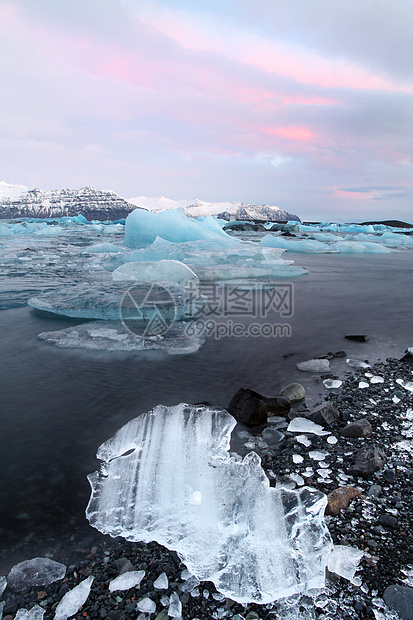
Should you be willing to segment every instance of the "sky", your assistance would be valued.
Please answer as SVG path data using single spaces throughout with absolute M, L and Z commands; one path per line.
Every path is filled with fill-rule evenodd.
M 197 198 L 206 201 L 232 201 L 276 205 L 309 220 L 361 221 L 371 219 L 413 220 L 413 0 L 83 0 L 0 0 L 0 180 L 45 189 L 77 188 L 89 186 L 113 190 L 127 198 L 143 195 L 178 199 Z

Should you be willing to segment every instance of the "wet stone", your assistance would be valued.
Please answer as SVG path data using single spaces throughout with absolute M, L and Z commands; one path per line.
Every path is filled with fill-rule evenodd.
M 368 437 L 372 434 L 373 430 L 370 422 L 366 419 L 360 419 L 348 424 L 341 430 L 341 434 L 345 437 L 355 438 L 364 437 Z

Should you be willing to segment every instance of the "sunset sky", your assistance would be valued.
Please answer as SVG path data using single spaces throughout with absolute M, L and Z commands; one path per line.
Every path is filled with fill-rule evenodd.
M 0 180 L 48 189 L 91 185 L 116 191 L 127 198 L 140 195 L 277 205 L 306 219 L 344 221 L 386 218 L 413 220 L 413 0 L 157 0 L 0 0 L 0 139 L 1 157 Z

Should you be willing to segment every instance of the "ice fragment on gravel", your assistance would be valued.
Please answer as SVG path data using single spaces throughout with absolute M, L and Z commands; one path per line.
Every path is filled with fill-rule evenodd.
M 410 382 L 404 381 L 401 379 L 396 379 L 396 383 L 397 383 L 409 391 L 413 392 L 413 382 Z
M 383 383 L 384 383 L 384 378 L 379 376 L 372 376 L 370 379 L 370 383 L 374 384 Z
M 342 382 L 341 380 L 327 379 L 323 381 L 324 386 L 328 389 L 334 389 L 338 388 L 342 386 Z
M 297 417 L 292 420 L 288 426 L 287 431 L 292 432 L 306 433 L 310 433 L 321 436 L 330 434 L 324 430 L 322 426 L 313 422 L 307 418 Z
M 358 385 L 358 386 L 360 389 L 364 389 L 369 387 L 369 383 L 362 381 L 360 381 Z
M 311 372 L 328 372 L 330 369 L 330 365 L 328 359 L 312 359 L 307 361 L 299 363 L 296 365 L 299 370 Z
M 29 610 L 23 609 L 19 609 L 15 616 L 15 620 L 42 620 L 45 612 L 39 605 L 35 605 Z
M 0 598 L 7 586 L 7 580 L 5 576 L 0 576 Z
M 155 612 L 156 610 L 156 604 L 153 600 L 148 597 L 146 597 L 142 599 L 137 603 L 137 610 L 141 612 L 151 614 Z
M 27 560 L 17 564 L 13 567 L 7 577 L 7 584 L 15 590 L 19 591 L 27 587 L 45 586 L 64 578 L 66 571 L 66 566 L 60 563 L 47 558 L 40 558 L 38 557 L 31 560 Z
M 324 460 L 329 453 L 325 451 L 320 451 L 314 450 L 316 451 L 310 451 L 309 453 L 309 457 L 314 460 L 319 461 L 320 461 Z
M 293 463 L 297 464 L 302 463 L 304 459 L 301 455 L 297 454 L 293 454 L 292 461 L 293 459 Z
M 142 571 L 129 571 L 122 574 L 117 577 L 111 581 L 109 585 L 109 589 L 111 592 L 123 590 L 128 590 L 135 587 L 139 585 L 145 575 L 145 571 L 141 570 Z
M 92 583 L 94 579 L 94 576 L 90 576 L 67 593 L 64 596 L 59 603 L 56 609 L 54 620 L 65 620 L 70 617 L 75 615 L 80 608 L 86 601 L 89 595 Z
M 173 618 L 180 618 L 182 614 L 182 604 L 176 592 L 172 592 L 170 599 L 170 604 L 168 610 L 168 615 Z
M 301 444 L 305 446 L 305 447 L 309 447 L 311 444 L 311 440 L 305 435 L 300 435 L 296 436 L 296 441 Z
M 168 578 L 165 572 L 163 572 L 155 581 L 153 585 L 155 589 L 168 589 L 169 583 Z
M 333 445 L 336 444 L 338 442 L 338 438 L 332 435 L 330 435 L 327 439 L 327 443 L 331 444 L 329 445 Z
M 347 357 L 346 362 L 350 367 L 355 368 L 369 368 L 370 366 L 369 364 L 363 361 L 355 359 L 349 358 L 348 359 Z
M 333 550 L 328 560 L 328 570 L 350 581 L 352 581 L 355 575 L 359 563 L 364 554 L 360 549 L 344 545 L 334 545 Z
M 316 490 L 307 488 L 297 491 L 271 488 L 257 454 L 252 451 L 241 462 L 228 454 L 231 432 L 237 421 L 222 409 L 182 404 L 172 407 L 160 406 L 128 423 L 98 449 L 98 457 L 103 461 L 101 471 L 88 476 L 93 492 L 86 512 L 90 523 L 102 532 L 115 536 L 121 535 L 131 541 L 155 541 L 177 552 L 189 571 L 199 579 L 212 581 L 222 594 L 240 602 L 268 603 L 276 599 L 324 585 L 326 562 L 332 544 L 324 519 L 326 497 Z M 200 493 L 203 502 L 191 503 L 194 492 Z

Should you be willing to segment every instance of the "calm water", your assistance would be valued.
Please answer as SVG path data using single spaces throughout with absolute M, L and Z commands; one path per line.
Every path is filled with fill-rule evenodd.
M 243 384 L 275 395 L 287 382 L 300 381 L 309 390 L 309 401 L 313 403 L 323 398 L 325 390 L 310 374 L 296 371 L 295 363 L 342 348 L 351 356 L 372 361 L 400 356 L 407 346 L 413 346 L 412 310 L 413 250 L 373 256 L 316 255 L 292 255 L 295 263 L 309 268 L 309 275 L 294 280 L 294 317 L 281 321 L 291 323 L 292 335 L 288 338 L 224 338 L 219 341 L 209 338 L 197 353 L 186 356 L 115 354 L 61 350 L 35 339 L 38 333 L 67 327 L 80 322 L 43 315 L 27 308 L 10 309 L 0 313 L 2 363 L 0 401 L 1 472 L 0 505 L 2 560 L 11 563 L 11 550 L 24 556 L 40 536 L 54 540 L 64 531 L 89 530 L 83 513 L 90 493 L 85 476 L 99 465 L 94 456 L 98 446 L 127 421 L 159 404 L 171 405 L 181 402 L 208 402 L 225 407 L 236 390 Z M 370 336 L 369 343 L 355 343 L 343 339 L 347 333 L 364 333 Z M 332 370 L 344 375 L 343 360 L 332 361 Z

